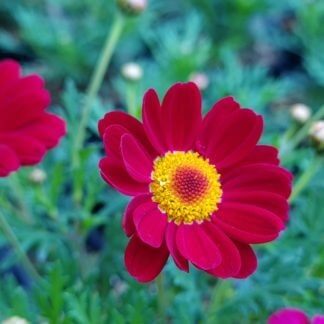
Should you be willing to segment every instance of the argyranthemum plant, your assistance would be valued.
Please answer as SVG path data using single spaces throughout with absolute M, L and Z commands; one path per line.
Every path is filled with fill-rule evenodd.
M 263 127 L 262 117 L 257 115 L 251 109 L 244 109 L 230 96 L 217 102 L 203 119 L 201 109 L 201 94 L 194 83 L 172 85 L 161 104 L 155 91 L 151 89 L 145 94 L 143 102 L 143 123 L 122 112 L 109 112 L 99 123 L 99 132 L 103 139 L 107 156 L 100 161 L 100 171 L 104 179 L 121 193 L 134 197 L 127 207 L 123 221 L 123 227 L 127 235 L 131 238 L 125 253 L 125 264 L 130 274 L 141 282 L 147 282 L 155 278 L 161 271 L 170 255 L 181 270 L 188 271 L 190 263 L 216 277 L 225 278 L 231 277 L 244 278 L 253 273 L 257 266 L 257 259 L 250 244 L 265 243 L 274 240 L 284 228 L 288 215 L 287 199 L 290 195 L 292 178 L 290 173 L 278 165 L 277 150 L 270 146 L 258 145 Z
M 18 63 L 12 60 L 0 61 L 0 177 L 4 177 L 21 167 L 19 166 L 32 165 L 39 163 L 47 151 L 57 145 L 59 140 L 65 133 L 65 122 L 57 116 L 49 113 L 46 110 L 50 102 L 50 95 L 44 88 L 44 81 L 37 75 L 32 75 L 24 77 L 20 76 L 20 67 Z

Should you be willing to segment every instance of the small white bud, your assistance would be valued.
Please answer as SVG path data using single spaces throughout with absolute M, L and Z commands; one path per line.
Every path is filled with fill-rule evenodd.
M 321 145 L 323 145 L 324 143 L 324 120 L 320 120 L 315 122 L 311 125 L 309 132 L 310 137 L 317 143 Z
M 13 317 L 8 318 L 3 321 L 2 324 L 29 324 L 29 322 L 25 319 L 17 316 L 13 316 Z
M 193 73 L 190 77 L 190 81 L 194 82 L 198 87 L 200 90 L 204 90 L 208 87 L 209 83 L 209 79 L 207 75 L 206 74 L 201 72 L 196 72 L 198 73 Z
M 35 168 L 29 175 L 29 179 L 32 183 L 36 184 L 40 184 L 44 182 L 47 178 L 47 176 L 46 172 L 41 169 L 37 168 Z
M 127 15 L 137 15 L 144 11 L 146 9 L 148 0 L 117 0 L 117 3 L 120 9 Z
M 134 82 L 138 81 L 142 78 L 143 74 L 143 70 L 139 64 L 132 62 L 130 62 L 123 65 L 121 71 L 122 76 L 128 81 L 130 81 Z
M 303 124 L 304 123 L 310 118 L 311 114 L 311 109 L 307 106 L 306 105 L 301 103 L 298 103 L 291 106 L 290 111 L 292 118 L 299 123 Z

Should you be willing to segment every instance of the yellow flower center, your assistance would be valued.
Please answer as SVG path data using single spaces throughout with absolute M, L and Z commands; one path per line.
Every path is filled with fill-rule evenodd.
M 189 224 L 196 222 L 200 223 L 206 220 L 210 220 L 211 215 L 218 209 L 218 205 L 221 199 L 222 193 L 221 185 L 219 180 L 220 176 L 214 165 L 210 164 L 208 159 L 206 159 L 195 152 L 189 151 L 187 152 L 167 152 L 164 156 L 156 158 L 154 162 L 154 167 L 151 176 L 152 181 L 150 185 L 150 190 L 153 195 L 153 199 L 158 205 L 160 210 L 167 215 L 169 222 L 174 221 L 177 225 L 182 223 Z

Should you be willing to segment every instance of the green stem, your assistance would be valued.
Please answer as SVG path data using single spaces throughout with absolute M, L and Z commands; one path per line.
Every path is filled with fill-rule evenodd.
M 293 191 L 289 199 L 290 203 L 294 201 L 303 190 L 308 184 L 316 173 L 320 167 L 323 163 L 323 159 L 321 158 L 315 158 L 311 164 L 301 175 L 293 187 Z
M 36 279 L 40 279 L 40 277 L 37 272 L 35 268 L 25 253 L 18 240 L 11 227 L 2 213 L 0 213 L 0 227 L 4 235 L 7 239 L 18 256 L 18 257 L 22 262 L 24 265 L 26 269 L 30 274 L 32 276 Z
M 128 110 L 129 114 L 137 118 L 139 117 L 138 114 L 136 103 L 136 85 L 132 82 L 131 84 L 129 81 L 126 87 L 127 97 L 127 102 Z
M 162 272 L 157 278 L 156 280 L 157 288 L 157 292 L 158 310 L 159 318 L 161 319 L 161 323 L 167 323 L 167 319 L 166 312 L 167 304 L 165 292 L 164 287 L 164 280 Z
M 118 13 L 117 13 L 111 29 L 107 36 L 103 49 L 93 72 L 88 88 L 87 87 L 85 102 L 83 108 L 79 126 L 77 134 L 75 139 L 73 155 L 73 166 L 78 168 L 79 162 L 79 151 L 82 147 L 85 139 L 85 134 L 88 121 L 90 115 L 93 102 L 97 95 L 99 90 L 102 83 L 113 53 L 122 32 L 124 24 L 124 20 L 122 16 Z

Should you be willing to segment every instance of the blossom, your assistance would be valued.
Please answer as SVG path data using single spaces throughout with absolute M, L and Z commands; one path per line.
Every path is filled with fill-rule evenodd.
M 309 320 L 307 315 L 302 311 L 298 309 L 292 308 L 284 308 L 274 313 L 270 316 L 268 320 L 268 324 L 288 324 L 286 323 L 293 324 L 324 324 L 324 315 L 316 315 L 310 320 Z
M 47 112 L 46 109 L 49 105 L 50 101 L 50 95 L 44 88 L 44 81 L 37 75 L 31 75 L 23 77 L 20 74 L 20 67 L 18 63 L 12 60 L 5 60 L 0 63 L 0 158 L 0 177 L 4 177 L 23 166 L 35 165 L 41 161 L 47 151 L 57 145 L 59 140 L 65 133 L 65 122 L 60 118 Z
M 251 245 L 273 241 L 284 228 L 288 217 L 288 198 L 290 194 L 292 177 L 288 171 L 280 167 L 276 148 L 257 144 L 263 129 L 262 118 L 249 109 L 244 109 L 231 97 L 223 98 L 216 103 L 203 119 L 201 112 L 201 95 L 196 85 L 190 82 L 175 84 L 167 92 L 161 104 L 154 89 L 147 90 L 143 100 L 142 123 L 126 113 L 120 111 L 108 112 L 99 123 L 99 133 L 103 139 L 106 155 L 99 163 L 100 172 L 104 180 L 120 192 L 133 197 L 126 209 L 123 219 L 123 229 L 130 240 L 125 252 L 125 265 L 130 274 L 141 282 L 151 281 L 160 273 L 170 255 L 179 269 L 189 272 L 189 263 L 214 276 L 222 278 L 245 278 L 254 272 L 257 266 L 257 259 Z

